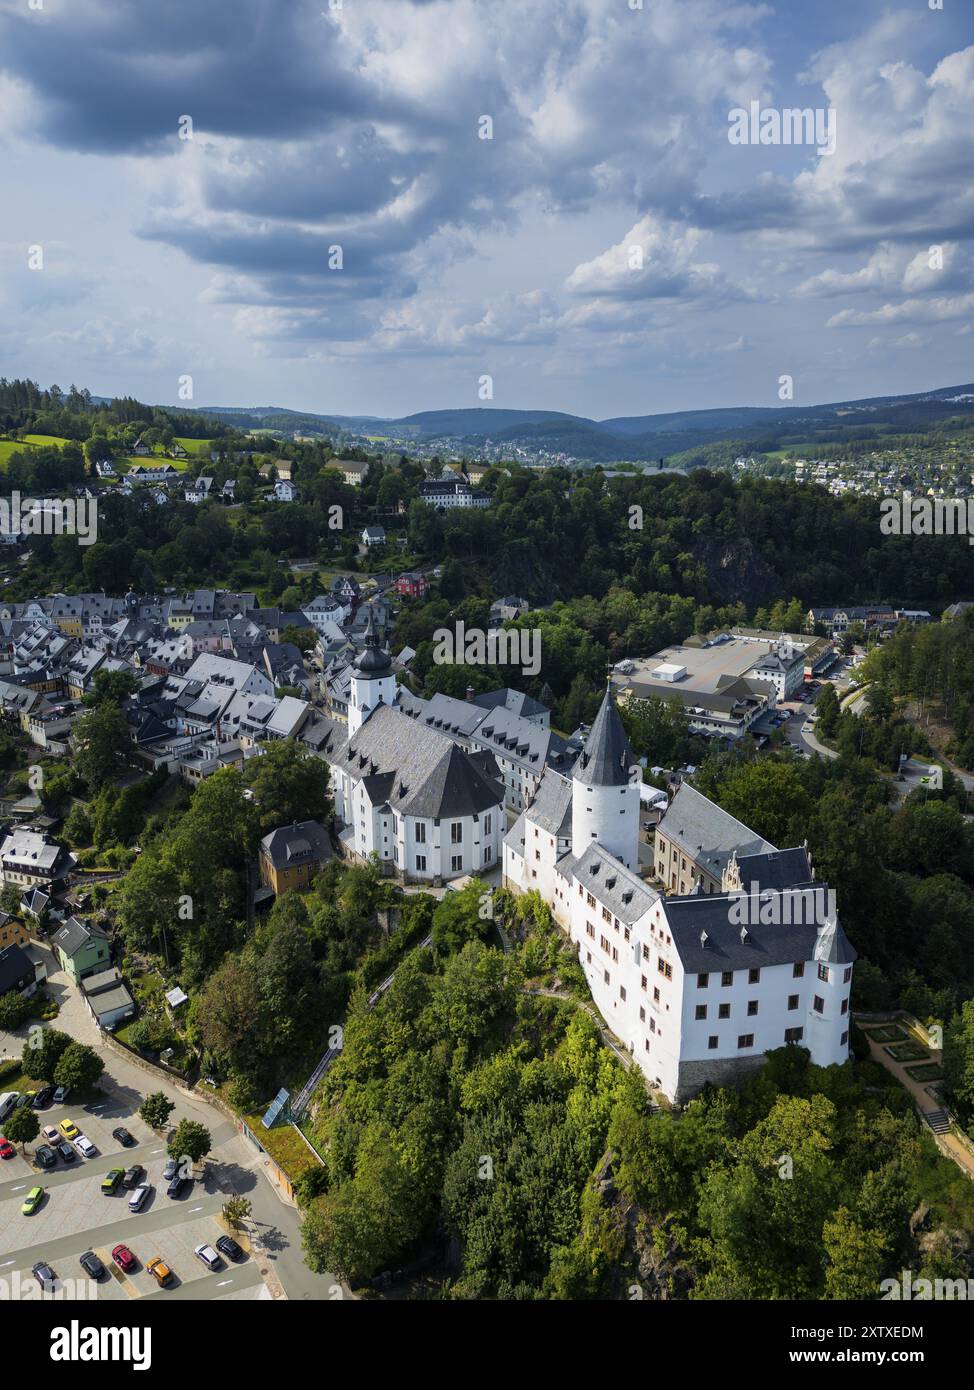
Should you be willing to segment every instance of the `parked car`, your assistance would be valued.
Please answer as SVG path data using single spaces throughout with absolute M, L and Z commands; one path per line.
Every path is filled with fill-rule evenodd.
M 116 1139 L 123 1147 L 130 1147 L 136 1145 L 136 1140 L 128 1130 L 124 1127 L 118 1127 L 112 1131 L 112 1137 Z
M 125 1273 L 130 1273 L 136 1268 L 137 1262 L 135 1257 L 129 1248 L 124 1244 L 120 1243 L 113 1248 L 111 1253 L 111 1257 L 114 1263 Z
M 135 1164 L 125 1171 L 122 1182 L 125 1189 L 132 1189 L 139 1185 L 145 1173 L 143 1165 Z
M 63 1104 L 69 1093 L 69 1087 L 57 1086 L 54 1092 L 53 1103 L 57 1105 Z
M 194 1255 L 212 1271 L 218 1270 L 222 1268 L 223 1262 L 220 1256 L 212 1246 L 204 1243 L 197 1246 L 194 1250 Z
M 57 1165 L 57 1154 L 49 1145 L 41 1144 L 35 1151 L 35 1160 L 38 1166 L 44 1169 L 48 1169 Z
M 45 1262 L 41 1261 L 32 1265 L 32 1273 L 43 1291 L 54 1290 L 56 1285 L 56 1275 L 52 1267 Z
M 74 1142 L 75 1146 L 82 1157 L 89 1158 L 96 1156 L 98 1151 L 93 1143 L 83 1134 L 79 1133 Z
M 161 1287 L 167 1287 L 172 1283 L 173 1275 L 169 1266 L 159 1257 L 155 1257 L 146 1264 L 146 1269 Z
M 47 1126 L 42 1128 L 41 1132 L 41 1136 L 45 1142 L 55 1146 L 61 1141 L 61 1134 L 56 1126 Z
M 124 1176 L 124 1170 L 117 1168 L 113 1168 L 106 1173 L 101 1182 L 101 1190 L 104 1195 L 113 1195 L 118 1187 Z
M 0 1135 L 0 1159 L 8 1159 L 14 1157 L 15 1151 L 14 1147 L 5 1136 Z
M 0 1094 L 0 1121 L 6 1118 L 16 1106 L 20 1093 L 16 1091 L 11 1091 Z
M 69 1140 L 75 1140 L 81 1132 L 72 1119 L 64 1119 L 59 1123 L 58 1128 L 63 1138 Z
M 167 1187 L 167 1196 L 171 1198 L 179 1198 L 187 1184 L 191 1184 L 191 1180 L 177 1173 L 170 1181 Z
M 79 1262 L 81 1266 L 90 1277 L 95 1280 L 99 1280 L 105 1276 L 106 1272 L 104 1265 L 98 1257 L 91 1251 L 86 1251 L 80 1258 Z
M 216 1244 L 216 1248 L 226 1257 L 230 1260 L 235 1262 L 240 1260 L 244 1257 L 244 1252 L 240 1245 L 229 1236 L 225 1235 L 217 1239 Z
M 176 1175 L 179 1165 L 177 1159 L 169 1158 L 165 1164 L 162 1175 L 164 1180 L 168 1182 Z
M 52 1104 L 54 1093 L 54 1087 L 44 1087 L 35 1097 L 33 1103 L 35 1109 L 46 1109 Z
M 131 1193 L 128 1200 L 128 1206 L 130 1211 L 135 1212 L 139 1211 L 144 1204 L 152 1190 L 151 1185 L 142 1183 L 138 1185 Z
M 56 1145 L 57 1151 L 61 1158 L 66 1163 L 71 1163 L 75 1161 L 76 1153 L 72 1145 L 66 1141 L 62 1141 Z
M 38 1093 L 32 1090 L 21 1094 L 17 1100 L 15 1109 L 31 1108 Z
M 29 1192 L 22 1205 L 22 1214 L 27 1215 L 32 1215 L 37 1211 L 43 1201 L 45 1193 L 45 1189 L 40 1186 L 35 1186 Z

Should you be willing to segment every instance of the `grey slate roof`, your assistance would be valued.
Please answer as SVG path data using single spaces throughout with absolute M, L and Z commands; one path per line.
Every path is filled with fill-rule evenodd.
M 715 878 L 719 879 L 730 856 L 736 849 L 739 857 L 775 851 L 774 847 L 687 783 L 682 782 L 660 822 L 659 829 L 667 838 L 685 849 L 688 855 L 704 865 Z
M 549 712 L 547 707 L 527 694 L 510 688 L 501 688 L 496 690 L 474 696 L 473 703 L 484 709 L 494 709 L 501 706 L 514 714 L 526 717 L 535 716 Z
M 542 778 L 536 794 L 525 815 L 529 822 L 550 835 L 563 838 L 570 837 L 572 820 L 572 785 L 571 780 L 552 769 L 547 769 Z
M 692 896 L 664 900 L 664 910 L 671 935 L 684 969 L 689 973 L 706 973 L 767 967 L 815 959 L 820 933 L 814 922 L 798 921 L 773 924 L 747 923 L 746 930 L 730 917 L 735 895 L 699 894 Z M 856 958 L 856 953 L 838 922 L 822 929 L 823 943 L 829 954 L 826 958 L 837 964 L 851 964 Z M 783 897 L 795 895 L 805 889 L 825 890 L 825 884 L 808 883 L 784 890 Z M 801 906 L 799 902 L 790 912 L 793 917 L 801 918 Z M 788 909 L 783 907 L 780 916 L 789 915 Z
M 493 810 L 501 805 L 504 791 L 494 775 L 487 775 L 483 758 L 476 758 L 459 748 L 450 738 L 427 727 L 392 707 L 381 703 L 349 742 L 339 765 L 353 776 L 364 779 L 372 799 L 385 798 L 400 814 L 428 818 L 454 818 Z
M 630 926 L 640 919 L 659 899 L 659 894 L 596 842 L 588 846 L 582 856 L 558 866 L 566 876 L 573 876 L 622 922 Z
M 626 786 L 629 781 L 629 771 L 634 762 L 634 755 L 610 690 L 607 690 L 583 750 L 575 766 L 574 775 L 589 786 Z
M 278 828 L 261 839 L 261 850 L 276 868 L 285 869 L 312 862 L 322 862 L 330 857 L 331 850 L 327 835 L 320 824 L 313 819 Z
M 752 855 L 738 855 L 736 860 L 744 891 L 750 890 L 752 884 L 760 891 L 766 889 L 781 889 L 811 881 L 812 877 L 808 855 L 805 848 L 798 847 L 784 850 Z
M 72 915 L 57 932 L 53 934 L 52 941 L 66 956 L 72 957 L 93 939 L 107 940 L 107 933 L 97 926 L 84 924 Z

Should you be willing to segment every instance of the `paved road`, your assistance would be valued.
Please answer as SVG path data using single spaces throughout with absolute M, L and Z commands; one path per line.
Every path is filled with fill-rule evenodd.
M 339 1281 L 331 1275 L 314 1275 L 304 1263 L 300 1235 L 300 1211 L 280 1198 L 267 1173 L 267 1159 L 216 1108 L 196 1093 L 187 1093 L 169 1079 L 149 1072 L 110 1046 L 93 1021 L 76 988 L 62 972 L 54 971 L 47 982 L 62 1008 L 53 1026 L 97 1048 L 106 1065 L 100 1085 L 109 1099 L 99 1118 L 108 1125 L 105 1132 L 122 1123 L 138 1136 L 146 1131 L 135 1114 L 148 1091 L 162 1091 L 177 1105 L 170 1119 L 173 1125 L 185 1116 L 205 1124 L 211 1134 L 216 1159 L 212 1203 L 216 1209 L 230 1192 L 245 1196 L 252 1203 L 252 1226 L 263 1249 L 257 1251 L 259 1268 L 267 1268 L 271 1283 L 278 1280 L 288 1298 L 329 1300 L 338 1296 Z M 101 1171 L 113 1166 L 128 1166 L 120 1158 L 135 1154 L 133 1161 L 145 1162 L 136 1149 L 109 1153 L 106 1140 L 103 1156 L 73 1167 Z M 26 1028 L 13 1033 L 0 1034 L 0 1055 L 19 1057 L 23 1053 Z M 82 1128 L 94 1128 L 87 1115 L 73 1112 L 70 1103 L 60 1110 L 38 1114 L 42 1124 L 56 1123 L 67 1114 Z M 64 1180 L 53 1175 L 33 1180 L 53 1189 Z M 102 1148 L 102 1135 L 93 1132 L 94 1141 Z M 70 1181 L 70 1169 L 64 1169 L 65 1180 Z M 169 1200 L 157 1195 L 156 1203 Z M 81 1242 L 79 1251 L 89 1248 Z

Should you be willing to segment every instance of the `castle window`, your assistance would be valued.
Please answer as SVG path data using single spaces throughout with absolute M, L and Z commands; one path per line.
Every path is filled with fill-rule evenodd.
M 639 1011 L 640 1021 L 645 1022 L 646 1015 L 645 1014 L 645 1008 L 641 1006 Z
M 760 980 L 760 968 L 750 968 L 748 976 L 748 982 L 751 984 L 757 984 Z
M 787 1006 L 788 1010 L 794 1010 L 798 1008 L 799 1004 L 799 995 L 789 995 Z
M 620 1000 L 624 1002 L 626 999 L 626 991 L 624 987 L 620 986 L 619 993 Z
M 791 1028 L 785 1030 L 784 1039 L 786 1043 L 796 1043 L 801 1041 L 803 1036 L 803 1028 L 799 1026 Z
M 462 855 L 456 855 L 451 857 L 451 871 L 458 872 L 462 869 Z
M 793 978 L 801 978 L 804 973 L 804 962 L 798 962 L 793 965 Z
M 719 1004 L 718 1017 L 721 1019 L 729 1019 L 730 1015 L 730 1004 Z
M 820 1014 L 824 1013 L 824 1001 L 821 997 L 816 995 L 813 1001 L 813 1007 L 816 1012 Z
M 752 1047 L 754 1042 L 754 1034 L 745 1034 L 743 1035 L 739 1035 L 737 1045 L 739 1049 L 743 1049 Z
M 709 973 L 698 973 L 697 978 L 697 988 L 707 988 L 709 983 Z
M 732 986 L 733 982 L 733 971 L 724 971 L 721 975 L 721 986 L 724 987 Z
M 716 1050 L 718 1046 L 718 1035 L 710 1035 L 708 1039 L 708 1048 L 711 1050 Z
M 417 871 L 426 871 L 426 855 L 416 855 L 416 867 Z
M 749 1000 L 747 1006 L 747 1012 L 748 1016 L 755 1016 L 758 1012 L 758 1000 Z
M 421 822 L 415 826 L 415 839 L 417 844 L 426 844 L 426 824 Z
M 829 970 L 827 965 L 819 964 L 817 973 L 818 975 L 818 979 L 826 983 L 829 983 Z
M 840 1012 L 843 1015 L 847 1014 L 849 1001 L 847 998 L 842 1001 Z
M 604 976 L 604 983 L 609 986 L 610 980 L 610 975 L 608 970 L 604 970 L 603 974 Z
M 842 1033 L 840 1041 L 840 1045 L 844 1046 L 847 1045 L 849 1036 L 848 1031 Z
M 695 1009 L 695 1020 L 705 1020 L 707 1016 L 707 1005 L 697 1005 Z
M 851 979 L 852 969 L 851 967 L 847 967 L 844 972 L 843 981 L 844 983 L 848 983 Z

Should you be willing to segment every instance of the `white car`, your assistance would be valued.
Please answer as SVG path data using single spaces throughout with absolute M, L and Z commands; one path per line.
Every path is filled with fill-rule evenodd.
M 56 1145 L 62 1142 L 62 1136 L 56 1127 L 52 1126 L 47 1126 L 42 1129 L 41 1133 L 44 1141 L 49 1144 Z
M 216 1270 L 222 1268 L 222 1261 L 220 1256 L 214 1248 L 208 1244 L 202 1244 L 194 1248 L 194 1254 L 211 1270 Z
M 135 1212 L 139 1211 L 152 1189 L 150 1185 L 144 1183 L 139 1185 L 132 1191 L 128 1200 L 128 1206 L 131 1212 Z
M 94 1157 L 98 1152 L 94 1144 L 82 1133 L 77 1136 L 74 1140 L 74 1145 L 83 1158 L 88 1158 Z
M 53 1100 L 53 1104 L 58 1105 L 62 1104 L 66 1099 L 69 1092 L 67 1087 L 60 1086 L 55 1089 Z

